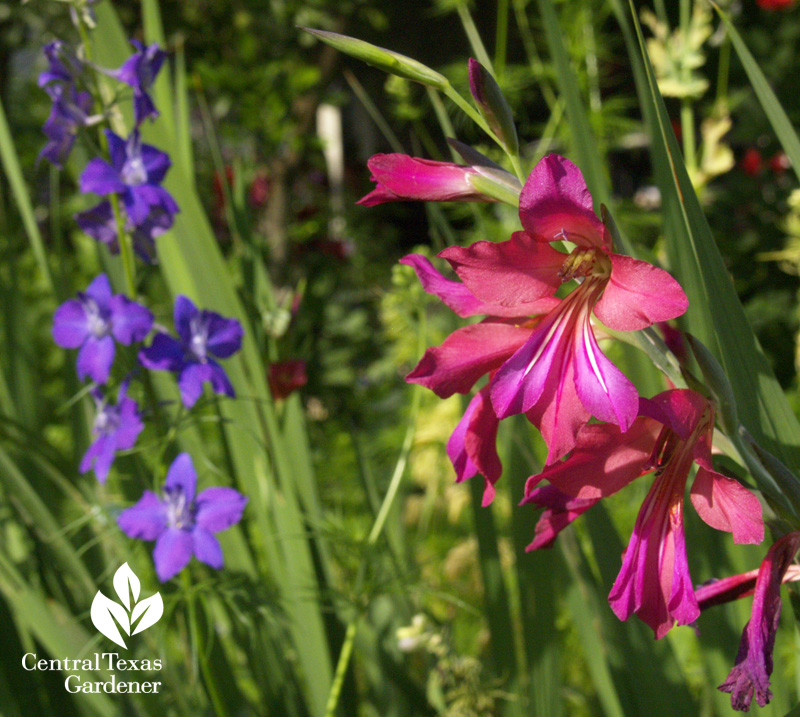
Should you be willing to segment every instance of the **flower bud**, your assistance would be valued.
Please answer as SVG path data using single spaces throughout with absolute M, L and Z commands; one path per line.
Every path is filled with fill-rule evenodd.
M 365 62 L 391 74 L 421 83 L 439 90 L 444 90 L 449 86 L 449 82 L 444 76 L 419 62 L 405 56 L 354 38 L 331 32 L 308 28 L 300 28 L 320 39 L 323 42 L 348 55 Z
M 480 111 L 492 130 L 501 141 L 510 154 L 515 155 L 519 154 L 519 144 L 511 110 L 500 88 L 494 78 L 477 60 L 470 58 L 469 63 L 469 80 L 471 93 Z

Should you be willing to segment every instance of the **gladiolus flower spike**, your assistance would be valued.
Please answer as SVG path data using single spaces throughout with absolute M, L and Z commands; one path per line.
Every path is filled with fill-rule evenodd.
M 504 242 L 480 241 L 467 248 L 451 247 L 438 254 L 450 263 L 462 283 L 444 278 L 426 258 L 412 254 L 401 261 L 414 267 L 425 290 L 437 296 L 460 316 L 487 315 L 487 320 L 457 330 L 441 346 L 429 349 L 406 380 L 424 385 L 442 397 L 468 392 L 483 375 L 490 374 L 489 382 L 474 399 L 448 446 L 460 481 L 481 470 L 490 484 L 499 476 L 499 464 L 494 447 L 477 435 L 486 436 L 499 420 L 522 412 L 540 429 L 548 445 L 548 465 L 572 450 L 579 430 L 592 416 L 617 425 L 623 433 L 630 428 L 638 412 L 638 395 L 634 386 L 600 351 L 591 323 L 592 311 L 607 327 L 622 331 L 636 330 L 682 315 L 689 304 L 682 289 L 668 273 L 645 262 L 614 253 L 610 233 L 593 211 L 591 195 L 578 168 L 563 157 L 548 155 L 535 167 L 522 190 L 519 213 L 523 229 Z M 553 296 L 558 286 L 573 279 L 580 283 L 562 302 Z M 568 256 L 548 244 L 567 240 L 576 246 Z

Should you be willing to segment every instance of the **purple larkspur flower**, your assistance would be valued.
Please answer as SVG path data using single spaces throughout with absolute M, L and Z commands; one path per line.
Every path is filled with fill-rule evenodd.
M 128 218 L 133 225 L 141 226 L 154 211 L 170 215 L 176 214 L 180 210 L 171 194 L 160 185 L 171 164 L 168 155 L 152 146 L 141 143 L 139 132 L 134 130 L 126 141 L 109 130 L 105 130 L 108 140 L 111 163 L 101 158 L 94 158 L 87 165 L 80 178 L 80 188 L 83 193 L 92 192 L 102 196 L 113 194 L 120 195 Z
M 156 43 L 150 45 L 146 47 L 140 42 L 136 40 L 130 40 L 137 50 L 113 75 L 120 81 L 131 86 L 134 93 L 134 114 L 137 127 L 148 117 L 155 119 L 159 114 L 149 94 L 150 89 L 167 55 Z
M 93 280 L 84 292 L 79 292 L 77 298 L 68 300 L 57 309 L 54 316 L 52 333 L 55 343 L 64 348 L 79 348 L 77 367 L 79 379 L 89 377 L 96 382 L 102 384 L 108 380 L 115 353 L 115 340 L 121 344 L 128 345 L 141 340 L 149 333 L 153 323 L 153 315 L 147 308 L 121 295 L 113 295 L 107 275 L 101 274 Z
M 138 225 L 132 224 L 128 217 L 124 216 L 125 226 L 133 240 L 133 247 L 139 257 L 147 263 L 153 263 L 155 255 L 155 238 L 163 234 L 170 229 L 174 222 L 174 215 L 164 211 L 161 207 L 155 207 L 151 211 L 146 220 Z M 110 202 L 104 201 L 86 211 L 74 215 L 77 224 L 82 230 L 97 241 L 107 245 L 112 254 L 118 254 L 120 250 L 118 238 L 117 225 Z
M 96 438 L 84 455 L 80 465 L 81 472 L 87 472 L 93 468 L 99 482 L 104 483 L 118 450 L 128 450 L 134 446 L 139 435 L 144 428 L 136 402 L 127 396 L 128 382 L 124 382 L 119 389 L 116 404 L 112 405 L 97 388 L 92 391 L 92 396 L 95 402 L 96 410 L 92 431 Z
M 242 325 L 235 319 L 229 319 L 209 310 L 199 310 L 191 300 L 184 296 L 178 296 L 175 301 L 174 312 L 174 322 L 179 338 L 175 338 L 164 333 L 157 333 L 150 346 L 142 350 L 139 355 L 141 363 L 148 369 L 173 371 L 179 375 L 178 382 L 183 403 L 188 409 L 194 405 L 202 393 L 204 382 L 210 381 L 215 393 L 234 397 L 234 390 L 224 370 L 212 357 L 228 358 L 240 349 L 243 335 Z
M 230 527 L 241 519 L 247 498 L 232 488 L 224 487 L 207 488 L 195 496 L 197 476 L 190 455 L 182 452 L 172 464 L 168 472 L 162 497 L 147 489 L 135 505 L 123 511 L 118 518 L 118 526 L 129 537 L 156 542 L 153 555 L 157 574 L 161 581 L 165 582 L 180 572 L 189 562 L 192 556 L 216 569 L 222 569 L 224 562 L 221 547 L 214 534 Z
M 50 115 L 43 127 L 44 134 L 48 137 L 48 141 L 39 156 L 48 160 L 57 167 L 62 168 L 72 148 L 79 129 L 87 125 L 92 104 L 91 95 L 87 92 L 77 90 L 73 85 L 59 84 L 54 84 L 46 88 L 53 101 Z
M 83 65 L 74 53 L 60 40 L 56 40 L 44 46 L 43 50 L 48 62 L 48 69 L 40 74 L 38 80 L 38 86 L 44 87 L 53 83 L 73 83 L 83 70 Z

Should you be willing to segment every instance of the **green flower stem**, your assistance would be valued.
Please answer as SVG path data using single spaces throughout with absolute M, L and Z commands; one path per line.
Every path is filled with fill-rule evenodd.
M 449 83 L 443 93 L 450 99 L 482 129 L 505 151 L 508 156 L 515 174 L 524 186 L 526 178 L 522 171 L 520 159 L 519 157 L 508 152 L 504 144 L 491 129 L 487 123 L 477 110 L 468 103 Z
M 109 197 L 115 220 L 125 283 L 125 293 L 132 299 L 136 299 L 135 261 L 133 251 L 132 239 L 125 229 L 125 224 L 121 212 L 118 195 L 113 194 Z M 93 59 L 93 55 L 88 28 L 81 18 L 76 22 L 80 36 L 86 59 L 91 65 Z M 99 114 L 105 115 L 101 89 L 95 72 L 93 76 L 95 106 Z M 107 139 L 102 131 L 98 129 L 102 149 L 105 154 L 109 155 Z
M 124 221 L 121 212 L 118 194 L 113 194 L 109 197 L 117 228 L 118 243 L 120 250 L 120 255 L 122 260 L 125 283 L 125 291 L 131 299 L 136 299 L 135 262 L 131 237 L 125 229 Z
M 325 717 L 333 717 L 335 713 L 352 652 L 355 638 L 357 631 L 357 620 L 355 619 L 348 624 L 344 640 L 339 657 L 325 712 Z

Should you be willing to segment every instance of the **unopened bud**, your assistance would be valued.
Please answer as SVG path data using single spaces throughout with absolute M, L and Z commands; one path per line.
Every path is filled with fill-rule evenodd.
M 481 166 L 472 166 L 474 172 L 467 175 L 467 180 L 477 191 L 486 196 L 518 208 L 522 187 L 517 178 L 504 170 Z
M 444 91 L 449 85 L 449 81 L 439 73 L 417 61 L 402 55 L 354 38 L 331 32 L 308 28 L 299 28 L 318 38 L 325 43 L 346 54 L 376 67 L 386 72 Z
M 511 110 L 498 84 L 489 72 L 477 60 L 470 58 L 469 63 L 469 80 L 471 93 L 481 113 L 493 131 L 501 141 L 510 154 L 515 155 L 519 154 L 519 144 Z

